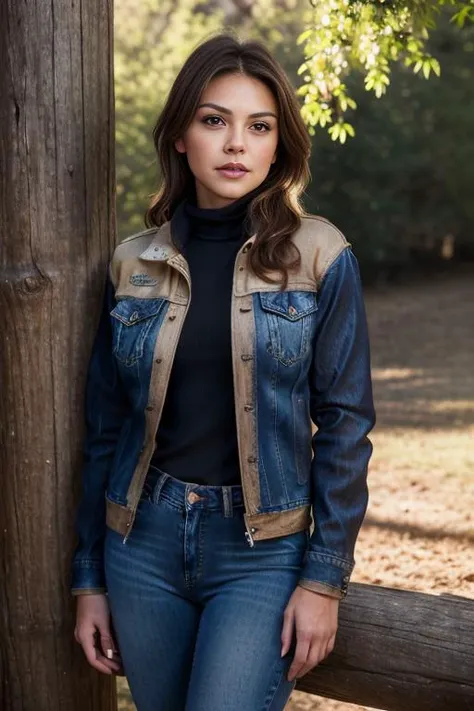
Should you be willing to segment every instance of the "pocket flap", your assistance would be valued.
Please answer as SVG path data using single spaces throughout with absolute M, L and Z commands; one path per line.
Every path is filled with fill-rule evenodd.
M 114 309 L 109 314 L 127 326 L 131 326 L 143 320 L 157 315 L 160 311 L 164 303 L 164 299 L 146 299 L 124 298 L 118 302 Z
M 291 321 L 297 320 L 308 314 L 317 310 L 318 306 L 316 293 L 311 291 L 289 291 L 285 292 L 259 292 L 261 306 L 263 310 L 279 315 Z

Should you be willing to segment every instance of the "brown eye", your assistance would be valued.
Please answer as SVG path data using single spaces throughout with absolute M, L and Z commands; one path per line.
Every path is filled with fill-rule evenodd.
M 267 132 L 271 130 L 271 127 L 268 125 L 262 122 L 257 122 L 259 123 L 253 124 L 254 127 L 257 126 L 263 127 L 264 130 L 259 130 L 256 132 L 260 132 L 262 133 Z
M 217 123 L 208 123 L 208 121 L 216 120 L 218 121 L 222 121 L 221 117 L 217 116 L 213 115 L 215 116 L 207 116 L 202 119 L 202 123 L 206 124 L 207 125 L 211 125 L 215 126 L 220 124 Z

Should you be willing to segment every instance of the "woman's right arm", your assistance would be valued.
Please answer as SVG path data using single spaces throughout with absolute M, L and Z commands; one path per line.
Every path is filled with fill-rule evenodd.
M 73 559 L 71 588 L 74 595 L 106 593 L 103 559 L 103 547 L 106 527 L 105 518 L 106 513 L 105 494 L 109 475 L 121 429 L 127 414 L 127 398 L 118 371 L 113 351 L 110 312 L 115 307 L 115 292 L 109 273 L 106 282 L 102 311 L 89 362 L 85 396 L 85 435 L 83 449 L 82 484 L 82 494 L 76 514 L 75 525 L 78 541 Z
M 72 594 L 77 596 L 75 638 L 82 647 L 87 660 L 97 670 L 105 674 L 122 673 L 121 659 L 112 628 L 103 567 L 103 547 L 105 532 L 105 495 L 108 478 L 120 432 L 126 415 L 127 398 L 121 383 L 113 353 L 110 313 L 116 304 L 113 285 L 108 272 L 106 281 L 101 316 L 92 349 L 88 370 L 85 397 L 85 434 L 83 450 L 82 485 L 82 494 L 76 514 L 75 527 L 78 539 L 72 565 Z

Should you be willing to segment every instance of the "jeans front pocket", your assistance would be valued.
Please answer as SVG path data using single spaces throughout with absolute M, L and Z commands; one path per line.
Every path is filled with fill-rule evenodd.
M 267 351 L 284 365 L 289 366 L 301 360 L 306 354 L 310 346 L 314 323 L 314 314 L 318 308 L 316 293 L 309 291 L 288 291 L 284 292 L 259 292 L 260 304 L 266 320 L 268 339 Z
M 113 339 L 113 351 L 116 358 L 127 367 L 133 366 L 143 355 L 145 343 L 150 330 L 156 322 L 167 301 L 162 298 L 145 299 L 125 298 L 120 300 L 111 312 Z

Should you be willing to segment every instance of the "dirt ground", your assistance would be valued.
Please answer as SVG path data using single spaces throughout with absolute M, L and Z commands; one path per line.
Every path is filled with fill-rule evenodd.
M 474 598 L 474 562 L 472 554 L 474 538 L 474 437 L 474 270 L 455 275 L 433 276 L 422 282 L 367 291 L 366 300 L 371 338 L 373 378 L 378 422 L 371 436 L 374 446 L 369 475 L 370 499 L 368 511 L 359 536 L 355 553 L 356 565 L 351 581 L 434 593 L 449 593 Z M 365 707 L 329 700 L 294 691 L 286 711 L 370 711 Z M 120 711 L 132 711 L 126 684 L 119 682 Z

